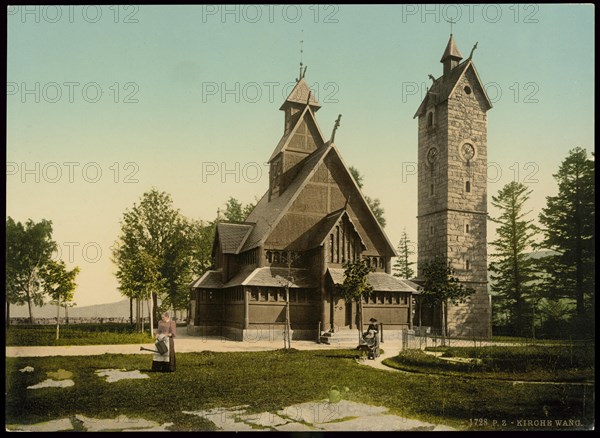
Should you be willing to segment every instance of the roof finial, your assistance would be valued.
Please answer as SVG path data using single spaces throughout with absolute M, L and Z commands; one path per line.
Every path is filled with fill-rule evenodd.
M 306 67 L 305 67 L 303 72 L 303 44 L 304 42 L 302 38 L 300 41 L 300 61 L 299 66 L 300 64 L 299 71 L 299 78 L 298 76 L 297 82 L 304 77 L 304 75 L 306 71 Z M 303 34 L 303 29 L 302 32 Z
M 450 35 L 452 36 L 453 34 L 452 29 L 452 25 L 457 23 L 455 22 L 451 19 L 447 20 L 444 20 L 450 23 Z
M 337 119 L 335 122 L 331 137 L 330 142 L 331 143 L 335 142 L 334 141 L 335 135 L 338 128 L 340 126 L 341 114 L 339 114 Z
M 435 81 L 435 77 L 431 74 L 428 75 L 429 79 L 431 79 L 434 83 Z
M 473 54 L 476 49 L 477 49 L 478 43 L 479 42 L 476 42 L 471 51 L 470 56 L 469 54 L 469 59 L 472 59 Z

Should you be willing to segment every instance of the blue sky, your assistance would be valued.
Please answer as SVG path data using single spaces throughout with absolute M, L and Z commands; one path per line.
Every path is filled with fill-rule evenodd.
M 323 106 L 316 116 L 327 137 L 338 114 L 343 114 L 335 142 L 347 164 L 356 166 L 365 177 L 364 194 L 381 199 L 388 225 L 385 229 L 391 241 L 397 243 L 403 228 L 416 240 L 416 196 L 417 122 L 412 118 L 429 84 L 428 74 L 441 75 L 440 60 L 449 36 L 451 18 L 455 40 L 465 58 L 478 41 L 473 60 L 495 106 L 488 112 L 488 154 L 490 165 L 488 200 L 505 184 L 517 178 L 534 189 L 529 206 L 535 218 L 545 203 L 545 197 L 557 193 L 553 175 L 569 150 L 577 146 L 594 149 L 594 11 L 591 5 L 481 5 L 337 6 L 186 6 L 10 7 L 8 16 L 7 123 L 7 214 L 18 221 L 52 219 L 55 236 L 67 265 L 81 267 L 75 299 L 79 306 L 120 300 L 110 254 L 123 212 L 152 187 L 171 193 L 176 207 L 189 217 L 211 221 L 230 195 L 250 203 L 265 192 L 269 178 L 265 163 L 283 133 L 283 115 L 278 109 L 297 76 L 301 39 L 307 80 Z M 490 224 L 489 240 L 495 236 Z

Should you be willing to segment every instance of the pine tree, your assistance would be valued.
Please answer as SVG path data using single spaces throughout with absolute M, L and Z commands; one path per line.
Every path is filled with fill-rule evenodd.
M 595 211 L 594 159 L 589 159 L 586 149 L 574 148 L 560 166 L 558 172 L 554 176 L 558 183 L 558 196 L 547 196 L 547 205 L 542 211 L 539 217 L 540 223 L 544 226 L 542 247 L 557 252 L 543 260 L 548 279 L 545 286 L 556 298 L 561 296 L 572 298 L 576 301 L 576 314 L 582 320 L 586 315 L 593 318 L 595 295 Z
M 509 314 L 509 324 L 518 335 L 524 336 L 530 332 L 525 330 L 529 327 L 528 323 L 531 319 L 529 309 L 532 304 L 533 292 L 531 283 L 535 275 L 534 260 L 529 256 L 534 243 L 533 237 L 537 228 L 533 225 L 533 221 L 525 218 L 531 211 L 524 211 L 524 206 L 533 191 L 521 183 L 513 181 L 502 188 L 496 196 L 492 196 L 492 205 L 499 209 L 499 217 L 490 219 L 497 224 L 497 239 L 489 244 L 496 250 L 491 256 L 494 260 L 489 267 L 491 274 L 491 290 L 495 295 L 493 300 L 496 312 Z
M 414 278 L 414 270 L 410 267 L 416 263 L 410 260 L 410 256 L 414 255 L 415 251 L 413 250 L 414 244 L 409 238 L 404 228 L 402 234 L 398 247 L 398 257 L 393 267 L 394 272 L 394 276 L 400 277 L 406 279 Z

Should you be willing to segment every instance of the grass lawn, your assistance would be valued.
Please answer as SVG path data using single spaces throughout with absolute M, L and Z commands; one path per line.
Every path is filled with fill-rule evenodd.
M 61 324 L 59 340 L 56 340 L 56 325 L 12 325 L 6 332 L 6 346 L 53 346 L 76 345 L 97 345 L 150 343 L 152 339 L 147 330 L 143 333 L 137 332 L 129 324 L 111 323 L 103 324 Z
M 595 353 L 593 344 L 574 346 L 538 346 L 516 347 L 497 346 L 471 347 L 446 347 L 426 348 L 427 351 L 442 352 L 441 358 L 435 357 L 419 350 L 408 350 L 393 358 L 386 359 L 383 363 L 394 368 L 406 371 L 415 372 L 437 374 L 449 376 L 512 380 L 566 382 L 574 382 L 593 381 L 594 377 Z M 443 358 L 464 359 L 460 362 L 446 360 Z
M 215 427 L 207 420 L 181 412 L 249 404 L 249 412 L 274 412 L 296 403 L 316 401 L 326 398 L 331 385 L 349 388 L 346 399 L 369 404 L 388 407 L 393 414 L 463 429 L 491 429 L 492 420 L 508 421 L 506 429 L 528 430 L 516 425 L 519 419 L 574 419 L 580 421 L 579 429 L 590 427 L 594 419 L 593 388 L 580 386 L 527 385 L 463 378 L 400 373 L 374 369 L 355 363 L 355 350 L 297 351 L 279 351 L 222 353 L 209 352 L 177 354 L 177 372 L 171 374 L 149 373 L 150 379 L 126 380 L 110 383 L 94 374 L 94 370 L 110 368 L 150 371 L 151 355 L 113 355 L 6 359 L 6 424 L 33 423 L 79 414 L 97 418 L 113 418 L 119 415 L 144 418 L 162 423 L 174 422 L 173 430 L 210 430 Z M 66 388 L 47 388 L 31 390 L 25 388 L 46 379 L 46 373 L 60 368 L 73 372 L 74 386 Z M 17 370 L 28 365 L 35 368 L 34 373 L 22 373 Z M 487 418 L 487 426 L 476 421 Z

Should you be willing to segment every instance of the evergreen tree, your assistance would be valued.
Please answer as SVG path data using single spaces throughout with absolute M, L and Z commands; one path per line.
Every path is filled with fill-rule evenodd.
M 394 276 L 400 277 L 406 279 L 414 278 L 414 270 L 410 267 L 416 263 L 410 260 L 410 256 L 414 255 L 416 251 L 413 251 L 413 242 L 411 242 L 404 228 L 402 234 L 398 247 L 398 257 L 393 267 L 394 272 Z
M 535 272 L 534 260 L 529 256 L 534 244 L 533 239 L 536 229 L 532 221 L 525 218 L 532 211 L 524 211 L 524 206 L 533 191 L 521 183 L 513 181 L 502 188 L 496 196 L 492 196 L 492 205 L 499 209 L 499 217 L 490 219 L 498 225 L 496 231 L 498 238 L 489 244 L 495 249 L 495 253 L 490 255 L 494 260 L 489 267 L 491 274 L 491 289 L 494 296 L 494 310 L 508 315 L 509 324 L 516 334 L 523 336 L 529 334 L 531 317 L 530 306 L 534 304 L 533 290 L 531 282 L 534 278 Z
M 542 211 L 539 217 L 540 223 L 544 226 L 542 247 L 557 252 L 542 260 L 547 275 L 546 288 L 554 297 L 568 297 L 575 300 L 577 317 L 581 321 L 588 317 L 592 322 L 595 298 L 595 209 L 594 160 L 589 158 L 586 149 L 574 148 L 561 164 L 558 171 L 554 176 L 558 184 L 558 195 L 547 197 L 547 205 Z
M 466 302 L 467 298 L 475 291 L 470 288 L 465 288 L 455 276 L 455 270 L 444 256 L 438 256 L 423 263 L 423 274 L 424 282 L 421 293 L 422 297 L 430 307 L 436 308 L 440 309 L 440 319 L 439 324 L 442 330 L 442 335 L 446 336 L 448 334 L 447 319 L 447 312 L 448 304 L 451 303 L 455 305 Z

